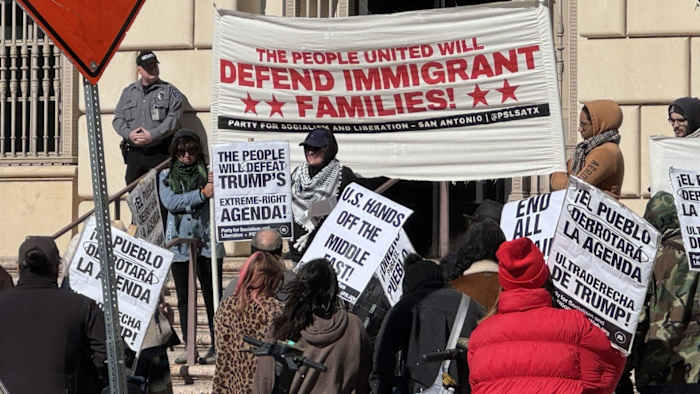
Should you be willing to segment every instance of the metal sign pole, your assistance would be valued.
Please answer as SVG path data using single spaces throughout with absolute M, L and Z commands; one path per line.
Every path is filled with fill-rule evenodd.
M 97 85 L 92 85 L 87 79 L 83 78 L 87 123 L 94 203 L 95 207 L 94 214 L 96 219 L 98 247 L 101 264 L 101 277 L 106 334 L 106 343 L 108 355 L 108 368 L 110 392 L 114 394 L 127 394 L 124 357 L 120 335 L 116 284 L 111 241 L 112 240 L 110 222 L 105 164 L 98 91 Z

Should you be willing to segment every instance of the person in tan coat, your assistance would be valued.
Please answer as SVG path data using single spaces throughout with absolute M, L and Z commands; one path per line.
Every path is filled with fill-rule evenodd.
M 551 175 L 551 190 L 558 190 L 566 188 L 568 184 L 568 175 L 574 175 L 614 197 L 619 199 L 624 175 L 624 161 L 622 153 L 619 147 L 620 135 L 618 130 L 623 120 L 623 114 L 618 104 L 610 100 L 596 100 L 585 102 L 580 114 L 579 131 L 584 140 L 577 144 L 574 157 L 568 161 L 568 173 L 558 172 Z

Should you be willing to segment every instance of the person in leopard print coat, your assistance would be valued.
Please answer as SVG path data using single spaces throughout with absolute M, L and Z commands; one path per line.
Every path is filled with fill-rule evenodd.
M 216 368 L 213 383 L 212 393 L 246 394 L 252 392 L 251 387 L 256 368 L 256 361 L 252 353 L 239 351 L 248 347 L 242 340 L 245 335 L 258 339 L 263 339 L 270 328 L 274 319 L 282 314 L 283 304 L 274 297 L 274 293 L 282 282 L 284 266 L 276 257 L 266 252 L 255 252 L 248 259 L 241 270 L 240 278 L 233 295 L 223 301 L 215 315 L 215 343 L 217 351 Z

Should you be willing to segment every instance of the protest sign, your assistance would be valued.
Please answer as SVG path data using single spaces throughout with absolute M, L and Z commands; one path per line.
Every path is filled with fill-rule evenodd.
M 338 203 L 330 214 L 325 220 L 297 266 L 297 270 L 306 262 L 318 258 L 325 258 L 330 261 L 336 272 L 342 298 L 354 304 L 377 269 L 407 219 L 413 211 L 357 184 L 352 183 L 343 190 Z
M 147 174 L 129 194 L 127 201 L 131 211 L 133 220 L 138 227 L 135 236 L 138 238 L 143 239 L 155 245 L 163 246 L 164 238 L 164 231 L 162 218 L 155 170 L 150 170 Z
M 216 11 L 213 44 L 213 70 L 212 127 L 215 143 L 248 140 L 288 140 L 296 146 L 310 130 L 322 126 L 334 132 L 341 147 L 343 162 L 366 177 L 385 176 L 392 178 L 437 181 L 459 181 L 548 174 L 554 171 L 566 171 L 563 133 L 549 9 L 537 1 L 515 1 L 468 7 L 458 7 L 384 15 L 357 16 L 346 18 L 293 18 L 253 15 L 223 10 Z M 292 150 L 292 165 L 304 162 L 302 150 Z
M 656 136 L 651 136 L 649 140 L 649 177 L 651 193 L 652 196 L 659 191 L 673 192 L 673 187 L 669 175 L 669 171 L 671 167 L 684 169 L 694 171 L 700 171 L 700 161 L 697 160 L 698 152 L 700 152 L 700 138 L 683 138 Z
M 289 167 L 289 146 L 287 142 L 242 142 L 244 143 L 218 144 L 213 147 L 212 158 L 215 191 L 214 206 L 217 242 L 252 239 L 257 231 L 266 227 L 277 229 L 284 238 L 292 237 L 292 208 L 290 172 Z
M 392 306 L 396 304 L 402 295 L 402 284 L 405 273 L 404 266 L 404 261 L 407 256 L 415 251 L 407 235 L 403 229 L 400 229 L 399 233 L 392 243 L 380 264 L 375 274 L 382 286 L 389 302 Z
M 525 199 L 510 202 L 505 205 L 502 211 L 500 227 L 508 241 L 526 236 L 534 242 L 546 258 L 549 254 L 556 227 L 564 202 L 565 190 L 542 194 Z
M 697 171 L 693 171 L 671 168 L 670 173 L 670 178 L 672 181 L 674 200 L 678 215 L 684 245 L 688 259 L 689 269 L 695 271 L 700 271 L 700 214 L 700 175 Z
M 605 331 L 613 346 L 629 354 L 640 313 L 643 309 L 647 288 L 660 238 L 658 231 L 642 218 L 600 190 L 575 177 L 570 177 L 566 196 L 549 257 L 547 261 L 555 288 L 556 298 L 562 307 L 581 310 L 594 323 Z
M 119 319 L 122 337 L 131 350 L 139 351 L 149 324 L 159 300 L 161 290 L 166 279 L 170 265 L 174 256 L 172 252 L 131 236 L 113 227 L 111 228 L 119 312 Z M 69 280 L 71 289 L 96 301 L 101 308 L 103 300 L 101 281 L 101 264 L 99 256 L 95 221 L 93 217 L 87 221 L 69 269 Z

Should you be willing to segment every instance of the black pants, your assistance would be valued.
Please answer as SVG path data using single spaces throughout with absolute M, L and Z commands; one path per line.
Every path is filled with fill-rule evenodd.
M 214 346 L 214 314 L 213 291 L 212 280 L 211 259 L 200 255 L 196 264 L 197 273 L 205 304 L 212 346 Z M 187 315 L 188 295 L 187 291 L 188 285 L 188 262 L 174 262 L 171 266 L 178 302 L 179 317 L 183 335 L 183 341 L 187 341 Z M 218 283 L 221 296 L 222 286 L 222 277 L 221 277 L 223 258 L 217 259 L 218 273 Z

